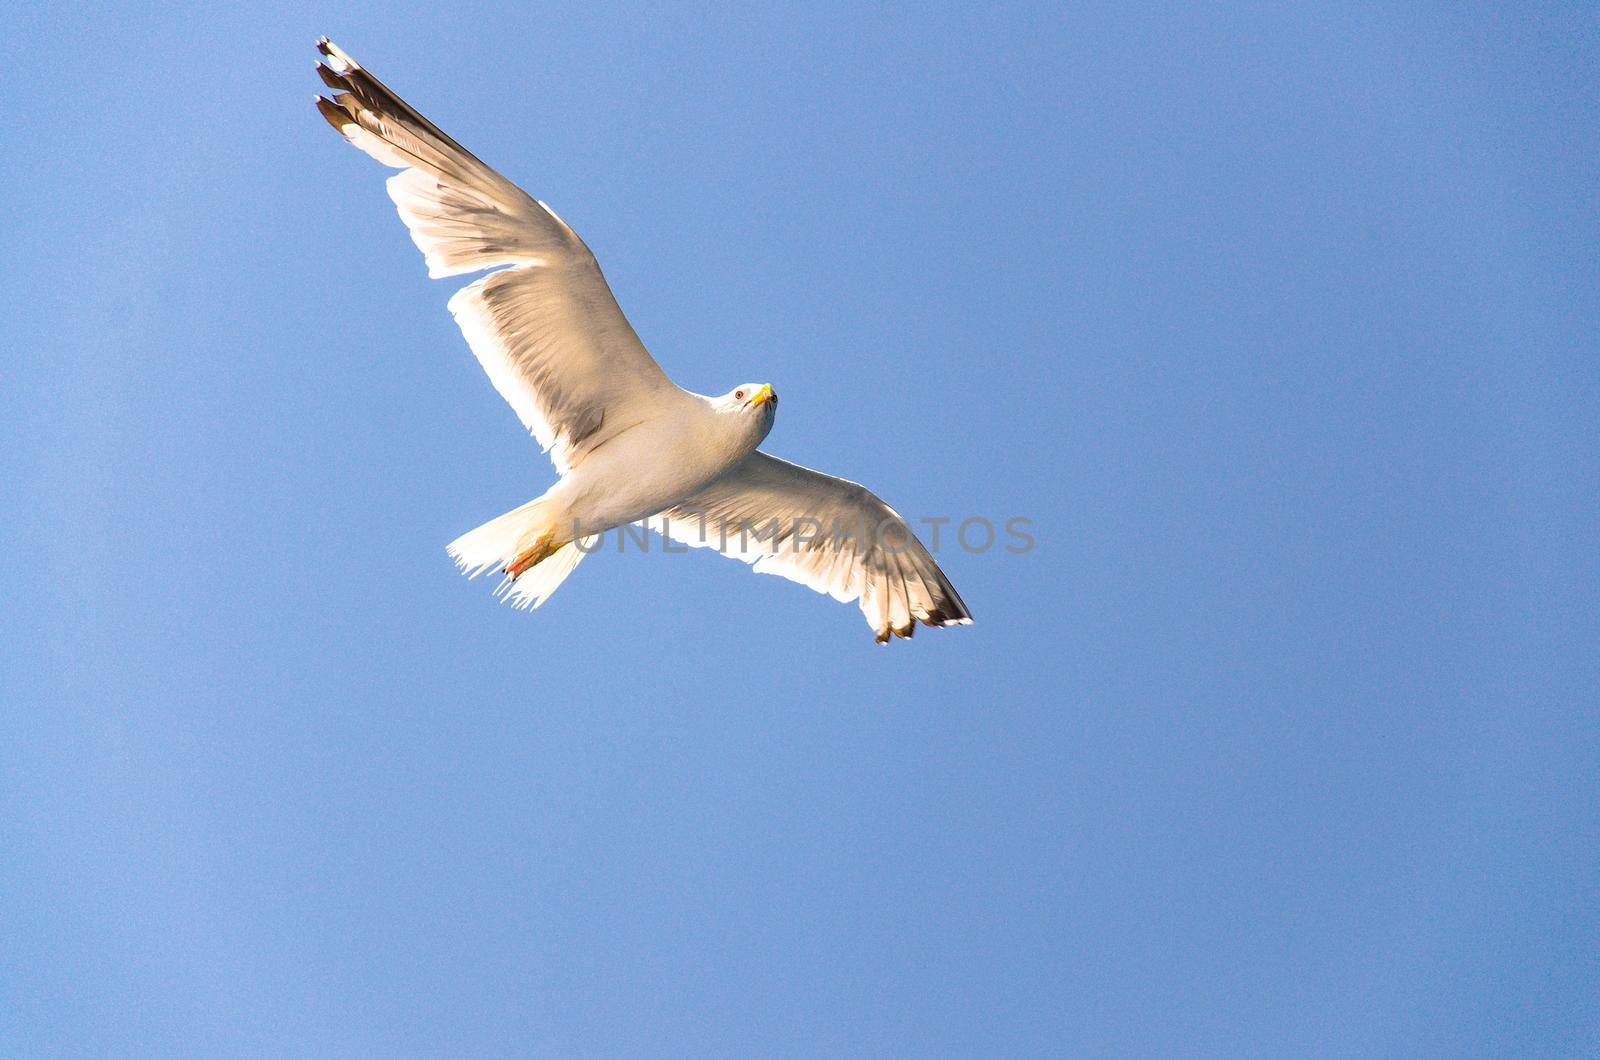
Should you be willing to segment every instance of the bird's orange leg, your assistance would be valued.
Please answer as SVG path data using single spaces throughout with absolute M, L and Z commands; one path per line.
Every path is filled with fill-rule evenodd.
M 517 555 L 513 561 L 502 570 L 514 581 L 529 569 L 553 554 L 565 543 L 555 543 L 554 534 L 547 533 L 538 538 L 531 547 Z

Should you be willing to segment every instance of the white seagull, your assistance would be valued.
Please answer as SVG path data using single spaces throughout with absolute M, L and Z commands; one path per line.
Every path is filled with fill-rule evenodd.
M 459 145 L 324 37 L 317 72 L 336 94 L 315 99 L 320 112 L 349 142 L 400 173 L 387 180 L 387 189 L 434 278 L 496 269 L 457 292 L 447 305 L 496 389 L 551 456 L 560 478 L 545 494 L 457 538 L 447 551 L 470 577 L 492 568 L 506 575 L 500 589 L 519 607 L 542 604 L 577 565 L 594 539 L 608 529 L 642 521 L 683 544 L 708 547 L 846 602 L 857 599 L 879 643 L 912 634 L 918 621 L 931 626 L 969 624 L 971 615 L 955 589 L 900 515 L 863 486 L 796 465 L 757 450 L 773 426 L 778 396 L 769 384 L 743 384 L 716 398 L 695 394 L 674 385 L 644 347 L 619 307 L 587 245 L 556 214 Z

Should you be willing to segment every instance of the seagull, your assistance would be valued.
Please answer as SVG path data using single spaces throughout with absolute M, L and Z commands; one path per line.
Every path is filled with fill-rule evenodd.
M 470 153 L 326 38 L 319 39 L 317 73 L 334 94 L 315 98 L 320 114 L 353 145 L 399 173 L 386 180 L 387 190 L 434 279 L 491 270 L 450 297 L 448 307 L 491 382 L 552 459 L 560 478 L 545 494 L 455 539 L 446 550 L 469 578 L 493 569 L 505 575 L 497 592 L 518 607 L 539 606 L 556 590 L 606 530 L 639 522 L 686 546 L 707 547 L 845 602 L 857 600 L 879 644 L 913 635 L 917 622 L 930 626 L 970 625 L 971 615 L 954 587 L 902 517 L 864 486 L 779 459 L 758 448 L 773 427 L 779 396 L 769 383 L 744 383 L 719 396 L 702 396 L 676 386 L 647 351 L 619 307 L 590 249 L 556 213 Z

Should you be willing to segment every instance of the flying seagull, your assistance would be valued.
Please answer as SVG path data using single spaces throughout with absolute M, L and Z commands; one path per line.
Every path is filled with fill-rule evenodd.
M 647 351 L 617 304 L 590 249 L 560 217 L 458 144 L 324 37 L 317 72 L 334 94 L 316 98 L 318 110 L 349 142 L 398 172 L 386 187 L 434 278 L 494 270 L 455 293 L 447 305 L 492 383 L 551 457 L 560 478 L 545 494 L 469 532 L 446 548 L 469 577 L 493 569 L 505 574 L 499 590 L 518 607 L 540 606 L 578 564 L 592 541 L 607 529 L 641 521 L 683 544 L 710 548 L 844 601 L 858 600 L 878 643 L 913 634 L 916 621 L 932 627 L 971 623 L 970 613 L 943 572 L 897 512 L 861 485 L 789 463 L 757 449 L 773 427 L 778 397 L 771 384 L 746 383 L 714 398 L 675 386 Z

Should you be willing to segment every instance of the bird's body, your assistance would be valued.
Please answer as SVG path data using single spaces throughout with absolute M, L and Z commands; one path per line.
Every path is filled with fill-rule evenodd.
M 612 528 L 642 520 L 682 543 L 716 549 L 845 601 L 858 599 L 881 644 L 892 633 L 909 637 L 917 620 L 928 625 L 966 624 L 971 615 L 936 563 L 897 514 L 864 487 L 771 457 L 757 449 L 773 427 L 777 396 L 768 384 L 744 384 L 719 397 L 693 394 L 673 384 L 640 342 L 617 305 L 589 248 L 559 217 L 464 149 L 324 38 L 319 75 L 338 95 L 316 101 L 323 115 L 358 148 L 401 172 L 388 181 L 389 192 L 435 278 L 495 269 L 452 296 L 448 306 L 493 384 L 550 454 L 561 477 L 545 494 L 452 541 L 448 552 L 469 575 L 499 568 L 507 596 L 521 606 L 541 604 L 577 565 L 585 541 Z
M 713 399 L 685 392 L 659 414 L 627 426 L 558 480 L 542 498 L 550 505 L 549 515 L 562 539 L 591 535 L 649 518 L 694 494 L 756 449 L 772 427 L 772 413 L 719 410 Z

